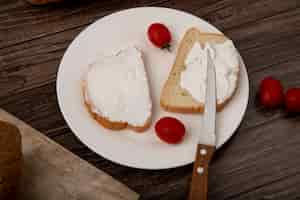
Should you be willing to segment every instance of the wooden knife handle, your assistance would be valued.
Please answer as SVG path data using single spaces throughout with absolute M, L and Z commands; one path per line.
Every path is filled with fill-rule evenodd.
M 192 177 L 192 180 L 189 195 L 189 200 L 207 200 L 208 182 L 208 168 L 210 161 L 212 158 L 215 151 L 215 147 L 206 145 L 198 144 L 197 148 Z

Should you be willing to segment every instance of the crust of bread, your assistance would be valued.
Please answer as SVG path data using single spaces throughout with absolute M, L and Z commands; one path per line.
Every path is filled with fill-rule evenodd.
M 21 135 L 17 127 L 7 122 L 0 121 L 0 175 L 0 199 L 15 199 L 18 192 L 20 179 L 22 172 L 23 159 L 22 152 L 22 148 Z
M 9 163 L 22 158 L 22 150 L 21 139 L 21 135 L 18 128 L 15 126 L 9 123 L 4 121 L 0 121 L 0 166 L 4 163 Z
M 84 104 L 91 116 L 100 124 L 104 127 L 108 129 L 115 130 L 121 130 L 127 128 L 128 128 L 138 133 L 142 133 L 143 132 L 149 128 L 151 124 L 151 117 L 150 115 L 143 126 L 135 126 L 130 124 L 126 122 L 114 121 L 112 121 L 105 117 L 100 115 L 99 114 L 92 111 L 92 106 L 90 102 L 85 98 L 86 88 L 86 84 L 84 80 L 82 82 L 82 89 Z
M 143 126 L 135 126 L 131 125 L 126 122 L 115 122 L 110 120 L 105 117 L 101 116 L 98 114 L 92 111 L 90 103 L 84 98 L 84 100 L 85 106 L 92 117 L 100 124 L 104 127 L 108 129 L 115 130 L 121 130 L 127 128 L 128 128 L 136 132 L 140 132 L 139 133 L 143 132 L 149 128 L 151 123 L 151 119 L 149 118 Z
M 181 72 L 185 70 L 184 61 L 188 53 L 193 46 L 196 41 L 200 42 L 202 45 L 206 42 L 212 41 L 218 43 L 226 41 L 228 38 L 222 34 L 210 33 L 201 33 L 198 29 L 194 28 L 190 28 L 185 34 L 179 46 L 174 64 L 173 65 L 171 71 L 167 80 L 165 83 L 161 93 L 160 104 L 163 109 L 167 111 L 173 112 L 184 113 L 204 113 L 204 104 L 196 101 L 186 89 L 180 87 L 180 78 Z M 235 89 L 232 95 L 223 102 L 217 104 L 217 111 L 221 111 L 232 98 L 236 92 L 239 77 L 238 76 Z
M 169 104 L 165 101 L 161 99 L 160 104 L 163 109 L 170 112 L 181 113 L 203 113 L 204 111 L 204 105 L 200 105 L 200 104 L 196 106 L 185 107 L 183 106 L 178 106 L 170 104 Z

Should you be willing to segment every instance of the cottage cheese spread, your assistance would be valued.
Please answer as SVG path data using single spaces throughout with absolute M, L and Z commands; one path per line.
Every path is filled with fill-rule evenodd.
M 149 88 L 141 52 L 136 47 L 131 47 L 121 50 L 114 55 L 95 60 L 89 67 L 85 80 L 86 84 L 85 97 L 87 101 L 91 104 L 91 108 L 93 112 L 107 118 L 111 121 L 126 122 L 135 126 L 143 126 L 151 114 L 151 109 L 152 105 L 149 92 Z
M 231 96 L 232 96 L 235 90 L 237 82 L 239 70 L 239 59 L 237 51 L 234 46 L 233 42 L 231 40 L 227 40 L 223 43 L 205 43 L 204 48 L 201 47 L 200 43 L 196 42 L 195 43 L 190 51 L 187 56 L 184 63 L 186 68 L 181 74 L 180 86 L 188 91 L 197 102 L 205 103 L 206 80 L 207 78 L 207 55 L 209 52 L 215 67 L 216 74 L 216 78 L 217 104 L 225 103 L 223 102 Z

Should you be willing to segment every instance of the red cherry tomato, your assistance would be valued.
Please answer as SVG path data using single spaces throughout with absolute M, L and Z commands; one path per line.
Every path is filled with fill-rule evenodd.
M 170 46 L 171 38 L 171 34 L 167 27 L 164 25 L 160 23 L 154 23 L 150 25 L 148 29 L 148 37 L 151 42 L 156 46 L 160 48 L 169 48 Z
M 272 108 L 276 107 L 280 105 L 284 102 L 284 95 L 283 88 L 279 80 L 273 79 L 272 77 L 268 77 L 264 79 L 263 79 L 260 86 L 260 90 L 259 95 L 261 104 L 266 107 L 268 108 Z
M 286 92 L 285 99 L 285 105 L 288 112 L 299 113 L 300 111 L 300 88 L 291 88 Z
M 158 137 L 163 141 L 170 144 L 176 144 L 182 141 L 183 138 L 185 134 L 185 128 L 183 123 L 177 119 L 176 118 L 168 117 L 164 117 L 157 121 L 155 125 L 155 130 Z

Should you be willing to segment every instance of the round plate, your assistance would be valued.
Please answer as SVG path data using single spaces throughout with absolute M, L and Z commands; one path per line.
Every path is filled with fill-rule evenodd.
M 216 28 L 200 18 L 184 12 L 167 8 L 149 7 L 144 7 L 120 11 L 100 19 L 81 32 L 71 44 L 64 55 L 59 68 L 57 79 L 57 92 L 60 108 L 68 124 L 76 136 L 93 151 L 111 161 L 130 167 L 146 169 L 166 169 L 185 165 L 193 162 L 195 151 L 197 134 L 201 134 L 201 115 L 167 113 L 159 107 L 160 92 L 174 61 L 178 44 L 185 31 L 191 27 L 196 27 L 203 32 L 221 33 Z M 146 70 L 149 78 L 151 94 L 153 102 L 153 117 L 152 126 L 145 132 L 139 134 L 127 129 L 120 131 L 112 131 L 101 126 L 91 117 L 84 106 L 81 88 L 81 80 L 88 67 L 88 63 L 101 54 L 108 54 L 128 45 L 135 45 L 144 52 Z M 248 78 L 245 66 L 241 58 L 241 69 L 239 86 L 234 97 L 221 113 L 218 113 L 216 121 L 217 147 L 223 145 L 233 134 L 239 125 L 244 115 L 248 103 L 249 87 Z M 183 121 L 187 129 L 187 134 L 182 144 L 175 145 L 169 145 L 160 141 L 155 133 L 154 127 L 155 121 L 164 116 L 173 116 Z M 147 27 L 154 22 L 162 22 L 168 26 L 173 36 L 172 52 L 163 51 L 153 46 L 147 39 Z

